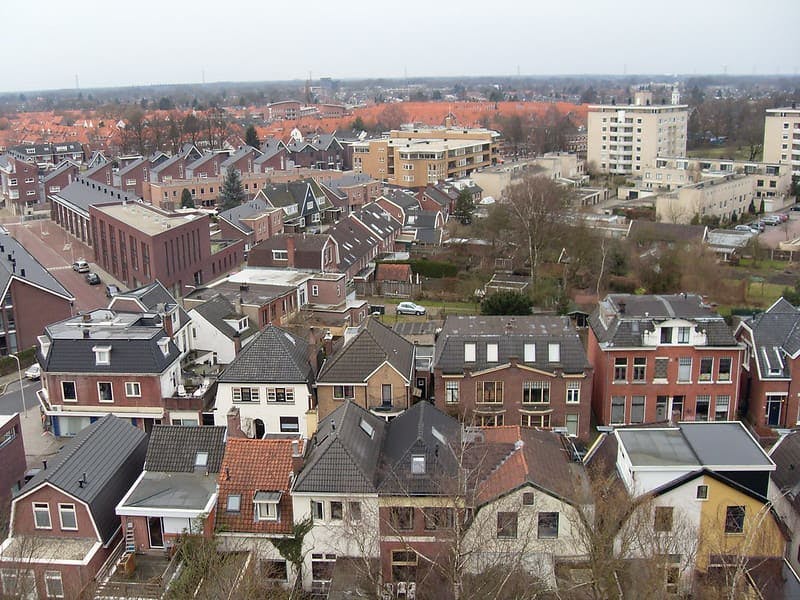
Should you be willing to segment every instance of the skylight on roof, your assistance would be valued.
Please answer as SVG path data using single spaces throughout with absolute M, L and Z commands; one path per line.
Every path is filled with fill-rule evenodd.
M 196 454 L 194 467 L 199 468 L 203 468 L 207 466 L 208 462 L 208 452 L 197 452 Z
M 372 425 L 362 418 L 359 424 L 360 428 L 372 439 L 375 431 Z

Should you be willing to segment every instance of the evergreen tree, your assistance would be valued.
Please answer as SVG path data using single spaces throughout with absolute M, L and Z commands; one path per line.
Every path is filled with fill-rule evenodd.
M 531 314 L 532 300 L 527 294 L 515 291 L 502 291 L 486 296 L 481 304 L 481 314 L 488 315 L 527 315 Z
M 245 142 L 246 144 L 255 148 L 260 148 L 260 141 L 255 127 L 251 123 L 247 128 L 245 132 Z
M 181 208 L 195 208 L 195 204 L 191 192 L 187 188 L 183 188 L 181 196 Z
M 229 170 L 224 180 L 219 198 L 219 202 L 222 206 L 222 210 L 227 210 L 240 205 L 245 199 L 245 195 L 240 176 L 236 169 Z
M 454 215 L 462 224 L 470 224 L 472 213 L 474 209 L 474 205 L 471 196 L 467 190 L 462 190 L 459 194 L 454 209 Z

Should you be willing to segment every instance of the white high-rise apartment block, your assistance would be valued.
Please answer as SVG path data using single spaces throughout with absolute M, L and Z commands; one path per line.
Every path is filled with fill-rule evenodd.
M 625 105 L 590 105 L 588 115 L 587 163 L 597 172 L 631 175 L 639 175 L 645 165 L 653 165 L 657 156 L 683 157 L 686 153 L 687 129 L 689 113 L 687 105 L 675 104 L 654 105 L 652 92 L 640 91 L 635 94 L 634 104 Z M 680 95 L 673 94 L 676 100 Z
M 763 156 L 764 162 L 772 162 L 790 165 L 794 176 L 800 176 L 800 109 L 794 104 L 790 107 L 771 109 L 766 110 Z

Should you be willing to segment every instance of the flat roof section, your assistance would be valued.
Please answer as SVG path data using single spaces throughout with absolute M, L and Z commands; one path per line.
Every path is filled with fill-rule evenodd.
M 126 203 L 94 207 L 99 211 L 119 221 L 126 223 L 147 234 L 153 236 L 201 218 L 205 215 L 194 214 L 182 215 L 159 212 L 139 203 Z
M 638 430 L 618 430 L 617 434 L 634 467 L 670 466 L 689 467 L 702 465 L 679 429 L 640 429 Z

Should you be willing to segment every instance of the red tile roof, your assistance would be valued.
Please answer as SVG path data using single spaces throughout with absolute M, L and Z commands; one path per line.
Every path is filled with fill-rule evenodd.
M 223 530 L 234 532 L 273 533 L 291 533 L 293 524 L 292 504 L 289 492 L 291 476 L 293 472 L 292 439 L 265 439 L 261 440 L 238 438 L 232 438 L 228 440 L 219 476 L 219 491 L 216 518 L 217 527 Z M 255 521 L 253 498 L 257 491 L 276 492 L 283 493 L 279 502 L 279 519 L 275 521 Z M 234 494 L 241 495 L 240 509 L 238 513 L 227 512 L 228 496 Z M 299 453 L 303 453 L 303 441 L 299 440 Z

